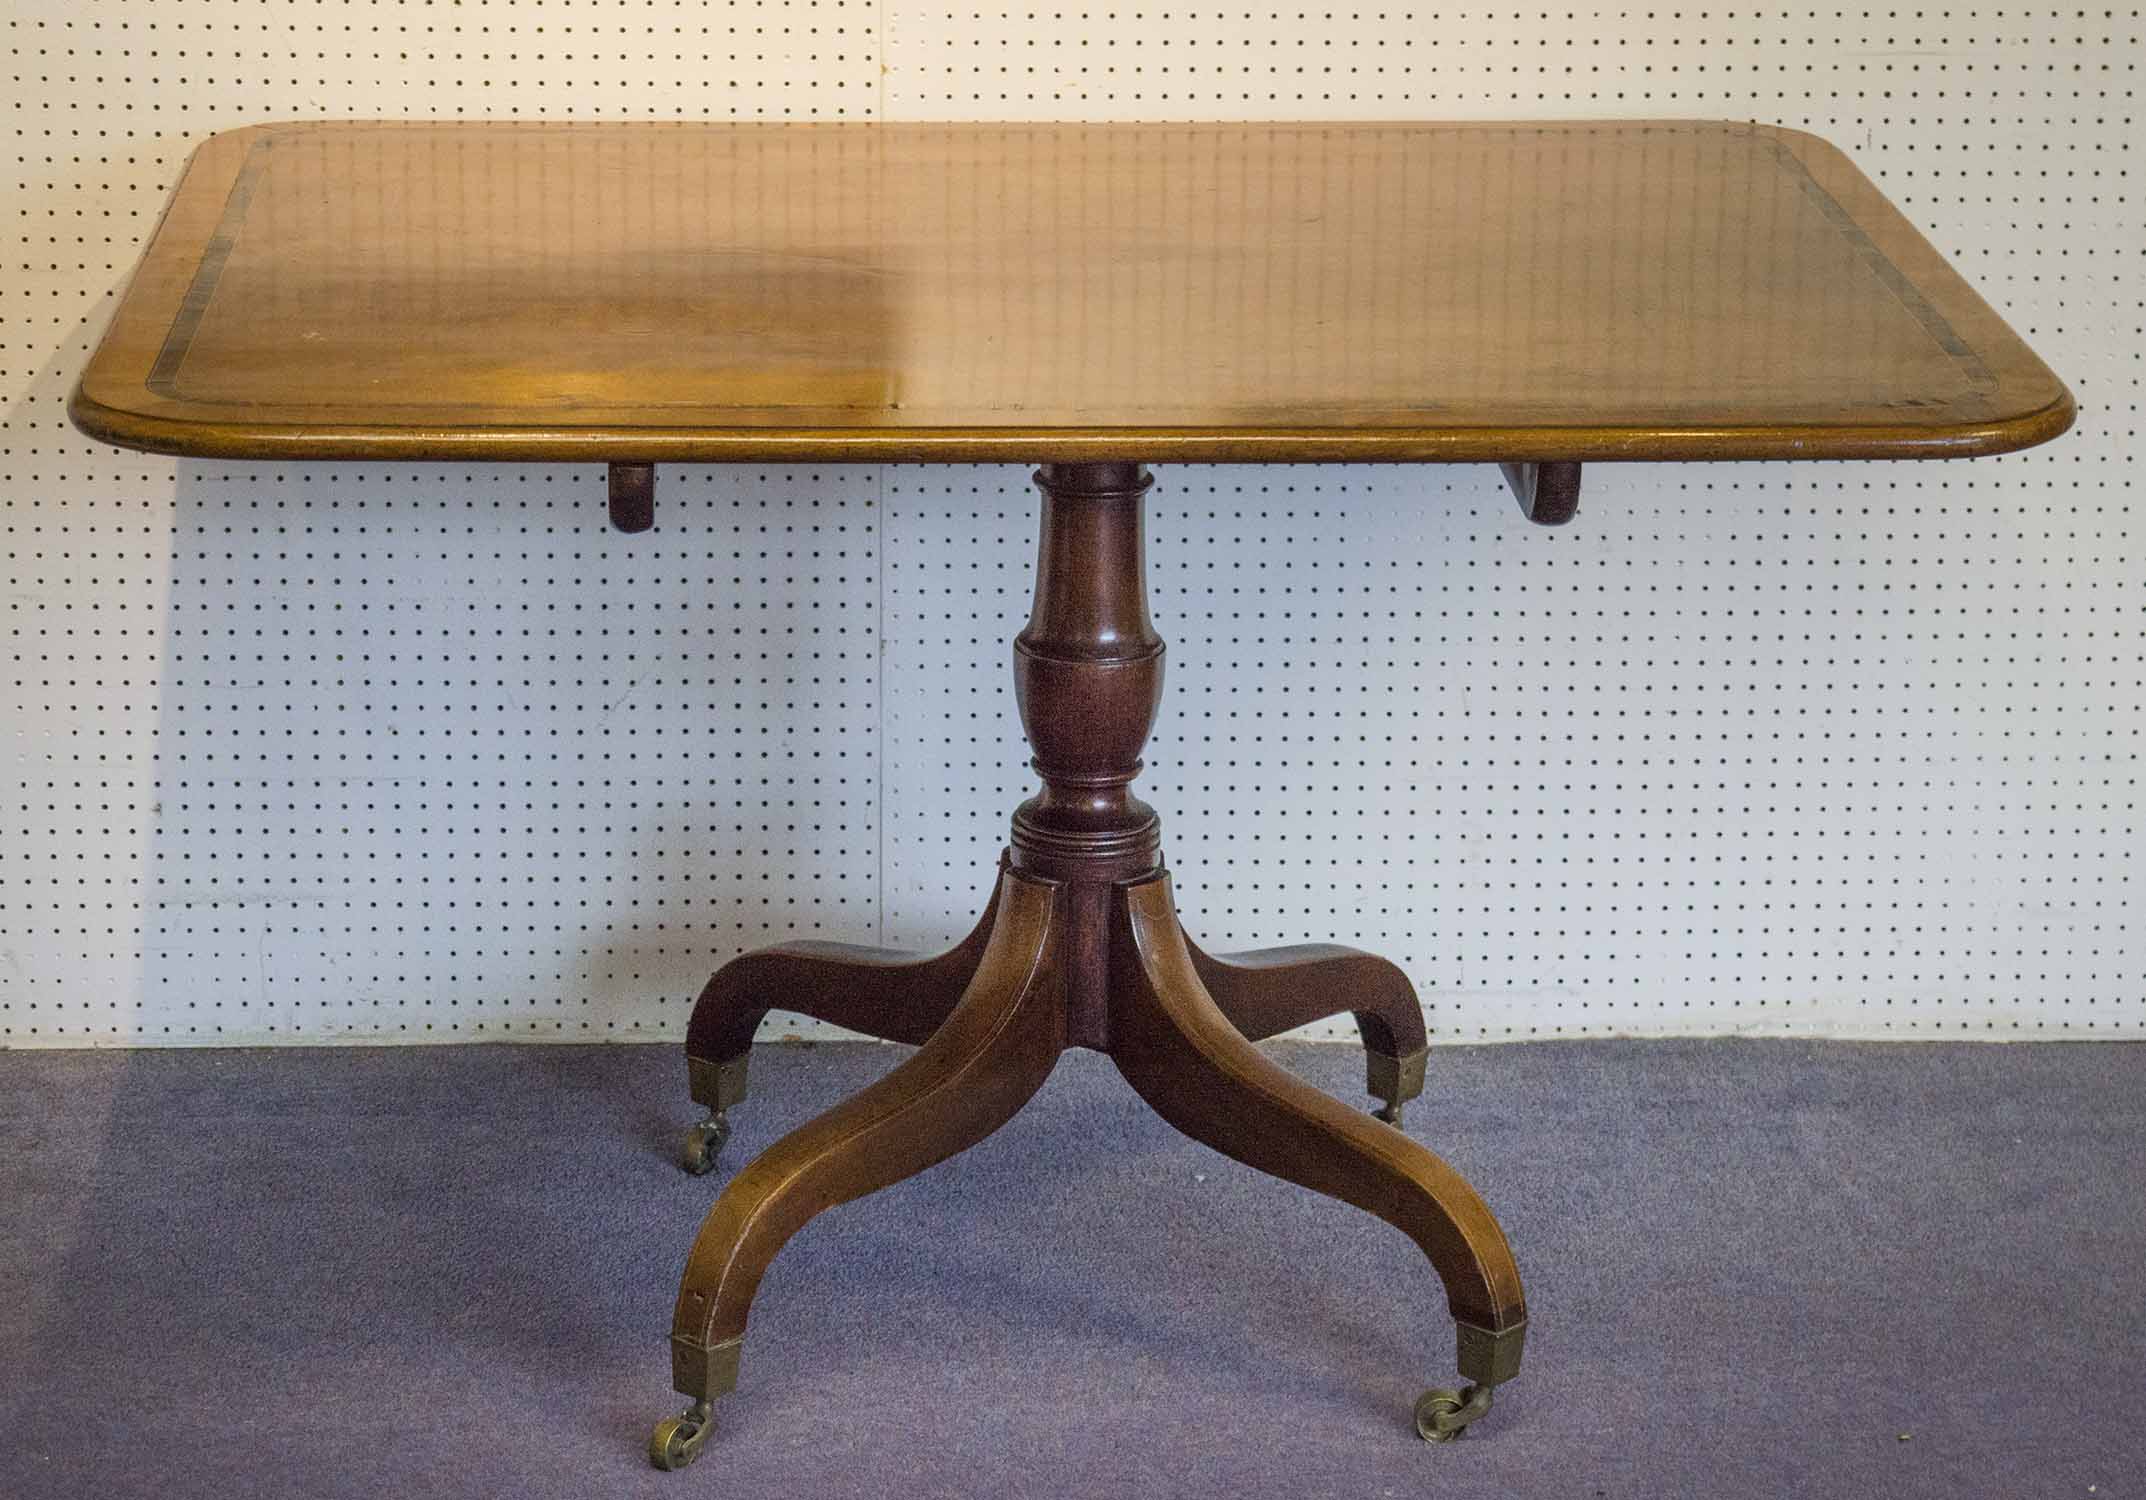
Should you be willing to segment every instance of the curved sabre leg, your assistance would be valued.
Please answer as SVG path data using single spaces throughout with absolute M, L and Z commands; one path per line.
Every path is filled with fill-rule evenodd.
M 875 1084 L 777 1142 L 730 1181 L 699 1230 L 683 1276 L 671 1335 L 674 1387 L 695 1400 L 692 1409 L 658 1427 L 650 1452 L 658 1467 L 680 1467 L 696 1456 L 709 1428 L 708 1403 L 734 1386 L 750 1306 L 764 1273 L 784 1244 L 820 1212 L 919 1173 L 982 1140 L 1015 1114 L 1049 1075 L 1066 1039 L 1060 961 L 1062 909 L 1055 884 L 1008 872 L 1001 877 L 997 919 L 977 970 L 960 1002 L 919 1051 Z
M 1206 993 L 1174 913 L 1166 876 L 1119 887 L 1113 939 L 1112 1057 L 1139 1095 L 1178 1130 L 1250 1166 L 1344 1201 L 1386 1219 L 1416 1241 L 1441 1279 L 1459 1332 L 1458 1363 L 1475 1388 L 1449 1409 L 1441 1402 L 1419 1407 L 1419 1429 L 1428 1437 L 1449 1436 L 1488 1405 L 1488 1389 L 1517 1373 L 1526 1319 L 1521 1280 L 1502 1231 L 1475 1190 L 1448 1165 L 1405 1135 L 1346 1106 L 1271 1062 L 1240 1033 Z
M 681 1164 L 696 1175 L 709 1171 L 729 1134 L 728 1109 L 746 1098 L 751 1050 L 758 1028 L 771 1008 L 792 1011 L 887 1041 L 922 1045 L 953 1010 L 979 965 L 997 916 L 997 889 L 970 937 L 949 951 L 926 958 L 898 950 L 820 941 L 799 941 L 741 955 L 716 971 L 697 1000 L 689 1023 L 685 1047 L 691 1097 L 711 1113 L 687 1132 Z
M 1428 1041 L 1421 1004 L 1408 978 L 1396 965 L 1375 955 L 1339 945 L 1311 944 L 1210 956 L 1188 938 L 1186 943 L 1197 976 L 1215 1003 L 1247 1039 L 1255 1042 L 1345 1012 L 1353 1013 L 1366 1053 L 1366 1091 L 1383 1101 L 1378 1118 L 1400 1125 L 1403 1105 L 1423 1091 Z

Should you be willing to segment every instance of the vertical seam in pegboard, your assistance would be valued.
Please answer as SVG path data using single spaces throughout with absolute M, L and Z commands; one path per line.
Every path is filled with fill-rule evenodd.
M 879 630 L 876 646 L 879 689 L 876 702 L 875 739 L 880 749 L 876 818 L 877 835 L 875 888 L 876 910 L 875 936 L 878 946 L 888 946 L 888 905 L 885 881 L 887 868 L 888 766 L 886 706 L 890 691 L 889 666 L 898 665 L 887 613 L 887 568 L 893 526 L 887 500 L 886 464 L 874 465 L 875 500 L 879 545 L 875 550 L 876 607 Z
M 894 21 L 894 14 L 884 0 L 873 0 L 875 25 L 874 79 L 876 119 L 887 119 L 887 94 L 889 74 L 888 55 L 888 32 Z

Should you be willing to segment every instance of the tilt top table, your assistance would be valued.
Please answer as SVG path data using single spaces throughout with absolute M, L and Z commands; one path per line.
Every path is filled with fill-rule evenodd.
M 754 1029 L 778 1007 L 920 1048 L 875 1085 L 781 1140 L 730 1180 L 699 1230 L 673 1313 L 672 1378 L 693 1405 L 658 1426 L 649 1451 L 661 1468 L 691 1462 L 712 1432 L 711 1401 L 735 1386 L 751 1300 L 774 1255 L 814 1215 L 955 1155 L 1012 1118 L 1072 1045 L 1101 1050 L 1170 1124 L 1242 1162 L 1374 1212 L 1416 1240 L 1444 1285 L 1467 1389 L 1428 1391 L 1414 1413 L 1422 1437 L 1455 1437 L 1519 1368 L 1527 1317 L 1517 1268 L 1499 1226 L 1471 1186 L 1396 1126 L 1423 1082 L 1426 1026 L 1410 981 L 1384 959 L 1327 945 L 1210 957 L 1180 929 L 1161 859 L 1157 815 L 1130 792 L 1162 692 L 1164 650 L 1145 603 L 1143 509 L 1148 461 L 1498 461 L 1530 520 L 1568 521 L 1589 460 L 1957 458 L 2049 440 L 2073 418 L 2066 389 L 1839 151 L 1796 131 L 1722 123 L 1055 126 L 583 124 L 313 124 L 259 127 L 212 137 L 196 153 L 69 408 L 83 430 L 117 444 L 172 454 L 263 459 L 596 461 L 609 464 L 612 520 L 627 531 L 652 525 L 656 463 L 1040 460 L 1041 540 L 1032 616 L 1012 649 L 1017 700 L 1042 788 L 1016 811 L 992 897 L 973 935 L 937 958 L 804 941 L 737 958 L 709 980 L 685 1040 L 691 1095 L 711 1113 L 687 1135 L 687 1168 L 709 1169 L 744 1093 Z M 1343 1011 L 1359 1022 L 1377 1116 L 1350 1109 L 1270 1063 L 1252 1041 Z

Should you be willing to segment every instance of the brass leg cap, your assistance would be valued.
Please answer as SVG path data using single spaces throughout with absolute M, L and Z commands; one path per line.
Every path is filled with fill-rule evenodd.
M 1418 1097 L 1424 1089 L 1428 1049 L 1424 1048 L 1402 1057 L 1390 1057 L 1371 1051 L 1365 1053 L 1367 1092 L 1384 1102 L 1377 1117 L 1399 1126 L 1401 1107 L 1406 1101 Z

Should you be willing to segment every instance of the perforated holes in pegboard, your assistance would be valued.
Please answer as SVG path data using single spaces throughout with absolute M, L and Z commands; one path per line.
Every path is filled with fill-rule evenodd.
M 0 1043 L 672 1034 L 705 970 L 729 951 L 795 931 L 937 942 L 965 931 L 1026 775 L 1006 677 L 1006 642 L 1026 610 L 1035 503 L 1024 470 L 665 471 L 661 529 L 638 541 L 605 533 L 595 471 L 172 465 L 89 444 L 65 426 L 63 397 L 189 146 L 214 128 L 287 117 L 1172 118 L 1734 116 L 1815 129 L 1845 147 L 2072 384 L 2083 420 L 2058 446 L 1969 465 L 1591 469 L 1581 520 L 1561 534 L 1525 529 L 1487 470 L 1161 470 L 1153 509 L 1154 601 L 1173 664 L 1144 790 L 1160 806 L 1189 921 L 1213 944 L 1347 938 L 1403 959 L 1447 1037 L 1796 1030 L 1869 1035 L 2116 1035 L 2139 1026 L 2142 954 L 2126 857 L 2136 842 L 2141 645 L 2130 455 L 2139 444 L 2142 318 L 2136 12 L 1721 11 L 963 12 L 866 4 L 392 7 L 304 15 L 226 0 L 99 6 L 28 0 L 7 16 L 9 171 L 0 181 L 0 550 Z M 580 636 L 513 634 L 540 617 Z

